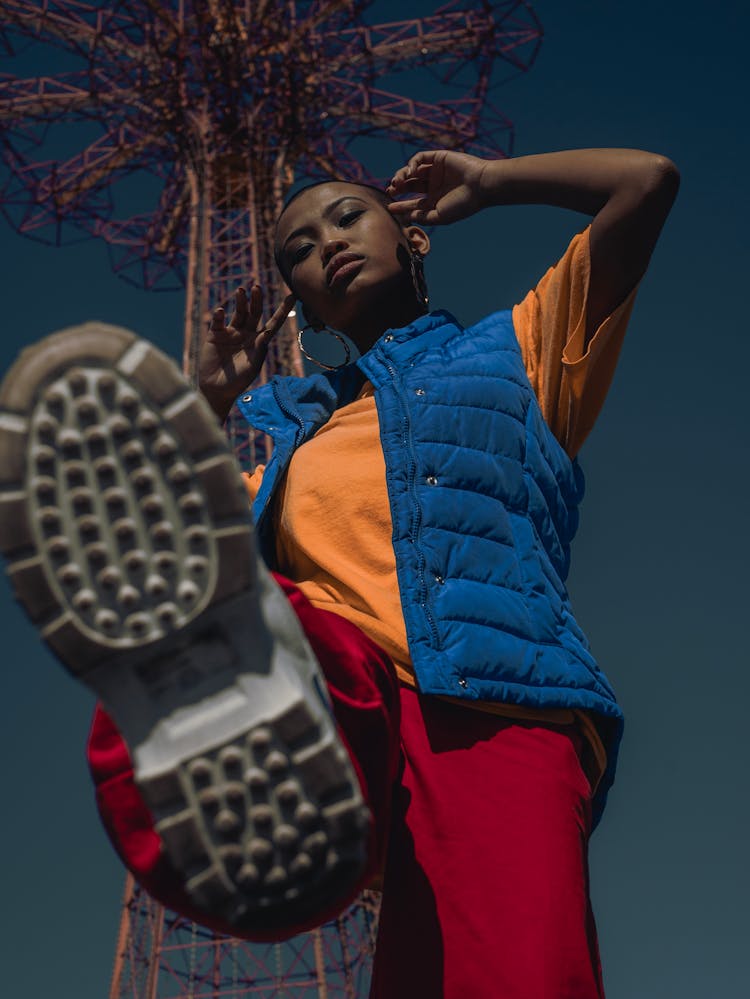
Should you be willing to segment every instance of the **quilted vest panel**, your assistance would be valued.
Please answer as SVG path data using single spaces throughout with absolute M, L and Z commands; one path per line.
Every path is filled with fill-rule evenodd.
M 275 449 L 254 509 L 262 548 L 268 559 L 273 549 L 269 535 L 268 505 L 294 450 L 324 424 L 334 410 L 354 399 L 365 375 L 374 384 L 393 525 L 393 540 L 402 605 L 414 669 L 422 692 L 533 706 L 589 709 L 601 717 L 609 764 L 597 805 L 599 813 L 612 775 L 623 720 L 610 685 L 593 659 L 586 639 L 574 617 L 565 585 L 571 541 L 577 526 L 584 477 L 548 429 L 526 374 L 509 311 L 494 314 L 465 331 L 448 313 L 433 313 L 400 330 L 389 330 L 367 354 L 342 371 L 300 379 L 277 379 L 240 404 L 250 423 L 273 434 Z

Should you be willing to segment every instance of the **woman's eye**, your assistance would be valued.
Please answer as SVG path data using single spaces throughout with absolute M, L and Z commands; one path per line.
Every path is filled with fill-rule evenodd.
M 340 217 L 339 224 L 340 226 L 345 227 L 352 224 L 364 211 L 364 209 L 358 209 L 347 212 Z
M 305 259 L 311 248 L 310 244 L 302 244 L 293 251 L 292 258 L 292 264 L 298 263 Z

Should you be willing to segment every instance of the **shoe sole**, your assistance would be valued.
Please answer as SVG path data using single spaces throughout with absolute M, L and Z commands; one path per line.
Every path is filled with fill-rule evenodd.
M 292 929 L 353 892 L 364 868 L 370 820 L 353 767 L 336 734 L 320 670 L 291 606 L 255 556 L 247 497 L 234 459 L 210 409 L 166 356 L 125 329 L 92 323 L 59 332 L 23 352 L 0 386 L 0 545 L 16 595 L 49 646 L 76 678 L 92 689 L 110 711 L 132 754 L 138 783 L 164 847 L 193 904 L 245 932 Z

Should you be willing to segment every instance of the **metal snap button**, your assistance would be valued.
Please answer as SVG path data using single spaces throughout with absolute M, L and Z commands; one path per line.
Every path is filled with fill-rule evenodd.
M 252 394 L 244 395 L 242 401 L 245 402 L 250 402 L 252 399 Z
M 384 342 L 391 342 L 394 338 L 395 337 L 391 334 L 387 334 L 384 338 Z
M 425 389 L 421 388 L 417 388 L 414 393 L 418 396 L 423 396 L 427 393 L 425 393 Z
M 460 687 L 464 689 L 468 688 L 468 682 L 465 678 L 461 677 L 459 678 L 458 678 L 457 682 Z
M 436 582 L 440 585 L 444 585 L 445 581 L 444 577 L 438 574 L 434 577 Z
M 438 481 L 436 476 L 434 475 L 429 475 L 426 479 L 427 484 L 433 486 L 437 485 Z

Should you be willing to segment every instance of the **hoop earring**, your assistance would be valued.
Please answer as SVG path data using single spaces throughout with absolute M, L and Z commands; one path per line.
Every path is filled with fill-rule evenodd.
M 351 355 L 350 347 L 346 341 L 339 333 L 327 326 L 315 326 L 312 322 L 300 328 L 297 335 L 297 341 L 300 351 L 306 359 L 326 370 L 336 370 L 347 365 L 349 363 Z M 330 365 L 323 362 L 314 357 L 307 352 L 303 344 L 303 333 L 310 328 L 315 332 L 325 333 L 336 338 L 343 346 L 346 354 L 345 359 L 341 364 L 335 365 Z
M 429 307 L 429 297 L 424 272 L 423 257 L 417 250 L 413 250 L 410 255 L 410 268 L 412 281 L 418 304 L 427 311 Z

